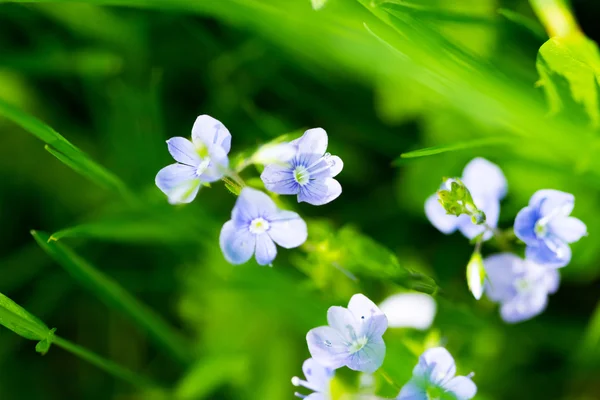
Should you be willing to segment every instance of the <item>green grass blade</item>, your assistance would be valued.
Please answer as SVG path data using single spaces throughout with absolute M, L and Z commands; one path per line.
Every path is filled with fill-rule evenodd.
M 192 362 L 193 358 L 190 348 L 180 336 L 160 317 L 130 294 L 117 283 L 80 257 L 67 247 L 57 242 L 51 241 L 47 233 L 32 231 L 32 235 L 40 246 L 45 251 L 75 279 L 92 292 L 107 305 L 119 310 L 129 317 L 149 334 L 157 344 L 165 348 L 178 360 L 186 364 Z
M 201 360 L 192 366 L 185 376 L 180 380 L 175 389 L 175 398 L 182 400 L 191 400 L 205 398 L 220 386 L 229 383 L 237 377 L 241 376 L 248 367 L 248 361 L 246 357 L 242 356 L 217 356 Z
M 11 330 L 17 334 L 29 340 L 43 340 L 49 335 L 50 330 L 43 322 L 10 299 L 4 295 L 0 293 L 0 324 Z
M 423 157 L 461 150 L 498 145 L 506 145 L 511 143 L 511 139 L 504 137 L 491 137 L 487 138 L 482 138 L 445 145 L 441 145 L 417 150 L 401 154 L 399 158 L 394 161 L 394 164 L 398 164 L 402 159 Z

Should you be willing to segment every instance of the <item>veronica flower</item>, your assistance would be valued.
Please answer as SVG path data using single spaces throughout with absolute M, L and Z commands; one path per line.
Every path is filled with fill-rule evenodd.
M 335 373 L 333 369 L 323 366 L 310 357 L 304 362 L 302 367 L 306 380 L 302 380 L 297 377 L 292 377 L 292 384 L 295 386 L 302 386 L 314 392 L 307 396 L 301 394 L 296 392 L 294 396 L 309 400 L 328 400 L 330 397 L 330 383 L 333 378 Z
M 498 166 L 482 158 L 475 158 L 465 166 L 461 180 L 469 190 L 476 206 L 486 214 L 486 224 L 494 228 L 497 226 L 500 210 L 500 200 L 506 195 L 507 187 L 506 178 Z M 488 229 L 482 225 L 476 225 L 471 221 L 471 217 L 467 215 L 456 216 L 447 214 L 444 208 L 439 202 L 436 193 L 427 199 L 425 205 L 425 211 L 429 220 L 437 229 L 446 234 L 454 233 L 457 229 L 470 240 Z M 488 230 L 483 237 L 486 241 L 492 236 L 492 232 Z
M 311 355 L 316 361 L 325 366 L 336 369 L 345 366 L 353 370 L 372 373 L 382 365 L 386 349 L 382 337 L 388 326 L 387 318 L 374 303 L 362 294 L 355 294 L 350 300 L 347 308 L 336 306 L 330 307 L 327 314 L 327 319 L 329 326 L 323 326 L 310 330 L 307 335 L 307 342 Z
M 291 142 L 297 149 L 294 157 L 285 164 L 271 164 L 266 166 L 260 177 L 268 191 L 284 195 L 297 195 L 298 202 L 306 202 L 313 205 L 322 205 L 330 202 L 338 197 L 342 191 L 341 185 L 333 178 L 343 170 L 343 163 L 341 159 L 326 152 L 328 141 L 327 133 L 321 128 L 306 130 L 302 137 Z
M 454 359 L 446 349 L 441 347 L 427 349 L 420 357 L 418 363 L 413 370 L 413 377 L 407 384 L 403 386 L 396 400 L 425 400 L 434 399 L 467 400 L 471 399 L 475 396 L 477 389 L 470 376 L 455 376 L 456 372 L 456 367 Z
M 525 260 L 511 253 L 501 253 L 485 258 L 484 264 L 487 275 L 487 280 L 485 286 L 485 292 L 489 299 L 500 304 L 500 313 L 503 320 L 509 323 L 515 323 L 530 319 L 543 312 L 547 305 L 548 295 L 556 292 L 559 286 L 560 278 L 558 270 L 541 266 L 529 260 Z
M 522 209 L 517 215 L 514 226 L 515 235 L 526 244 L 526 257 L 536 263 L 547 266 L 559 268 L 567 265 L 571 259 L 571 250 L 568 244 L 578 241 L 581 237 L 587 234 L 586 225 L 578 219 L 569 216 L 574 208 L 574 195 L 556 190 L 546 189 L 537 191 L 531 198 L 528 206 Z
M 177 163 L 169 165 L 158 172 L 155 182 L 159 189 L 168 196 L 170 204 L 189 203 L 194 200 L 201 186 L 221 179 L 228 167 L 229 163 L 227 156 L 231 146 L 231 134 L 221 122 L 207 115 L 200 115 L 196 120 L 192 129 L 192 141 L 181 137 L 173 137 L 167 141 L 168 150 Z
M 305 242 L 307 238 L 307 226 L 297 213 L 278 209 L 274 202 L 263 192 L 246 187 L 241 192 L 232 211 L 232 219 L 224 224 L 220 236 L 220 247 L 227 261 L 233 264 L 241 264 L 247 262 L 254 254 L 258 264 L 263 265 L 271 264 L 277 253 L 275 243 L 284 248 L 296 248 Z

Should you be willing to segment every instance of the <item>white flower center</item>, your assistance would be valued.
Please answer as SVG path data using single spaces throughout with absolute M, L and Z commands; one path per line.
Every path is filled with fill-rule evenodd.
M 306 167 L 299 165 L 294 170 L 293 175 L 296 182 L 301 185 L 304 185 L 308 183 L 310 176 L 310 175 Z
M 270 226 L 269 222 L 268 221 L 264 219 L 259 217 L 260 218 L 256 218 L 251 221 L 249 229 L 251 233 L 256 234 L 261 234 L 269 230 Z
M 363 336 L 363 337 L 356 338 L 355 340 L 351 342 L 350 347 L 349 346 L 350 353 L 355 353 L 361 350 L 368 342 L 368 338 Z
M 527 279 L 521 278 L 522 279 L 518 279 L 514 282 L 514 286 L 518 293 L 521 294 L 527 293 L 531 288 L 531 285 Z
M 196 175 L 199 176 L 200 176 L 205 172 L 209 165 L 211 161 L 210 157 L 204 157 L 201 162 L 198 166 L 196 171 Z

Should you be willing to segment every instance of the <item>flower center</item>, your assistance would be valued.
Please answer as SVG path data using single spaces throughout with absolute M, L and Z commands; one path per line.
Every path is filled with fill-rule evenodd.
M 260 218 L 256 218 L 251 221 L 249 229 L 251 233 L 256 234 L 261 234 L 269 230 L 270 226 L 269 222 L 264 219 L 259 217 Z
M 514 286 L 518 293 L 521 294 L 527 293 L 531 288 L 530 284 L 526 279 L 522 278 L 518 279 L 514 282 Z
M 310 175 L 306 167 L 300 165 L 295 168 L 293 172 L 294 178 L 297 183 L 301 185 L 304 185 L 308 183 L 310 176 Z
M 354 341 L 352 341 L 349 348 L 351 353 L 355 353 L 361 350 L 368 342 L 368 338 L 363 336 L 363 337 L 356 338 Z
M 205 172 L 209 165 L 211 161 L 210 157 L 204 157 L 201 162 L 198 166 L 196 171 L 196 175 L 199 176 L 200 176 Z
M 538 238 L 542 238 L 546 236 L 548 232 L 545 221 L 541 220 L 535 223 L 534 230 L 535 233 Z

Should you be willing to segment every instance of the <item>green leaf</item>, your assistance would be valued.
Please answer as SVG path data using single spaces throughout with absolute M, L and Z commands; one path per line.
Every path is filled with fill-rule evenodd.
M 175 391 L 175 398 L 182 400 L 189 400 L 205 398 L 220 386 L 235 380 L 249 367 L 247 357 L 243 356 L 213 356 L 201 360 L 194 364 L 177 385 Z
M 70 249 L 59 242 L 51 241 L 47 233 L 32 231 L 32 235 L 40 246 L 45 251 L 75 279 L 94 294 L 107 305 L 121 311 L 149 333 L 156 343 L 169 350 L 171 354 L 184 363 L 189 363 L 193 358 L 192 353 L 183 339 L 160 317 L 130 294 L 117 283 L 80 257 Z
M 483 138 L 460 142 L 451 144 L 435 146 L 400 154 L 402 155 L 393 162 L 396 166 L 403 161 L 401 159 L 422 157 L 440 154 L 450 152 L 468 149 L 490 146 L 511 144 L 513 140 L 507 137 L 491 137 L 487 138 Z
M 0 324 L 11 330 L 17 334 L 29 340 L 44 340 L 48 335 L 50 331 L 48 327 L 43 322 L 20 306 L 9 298 L 0 293 Z
M 54 340 L 56 328 L 52 328 L 48 333 L 47 337 L 37 343 L 36 348 L 36 352 L 40 353 L 40 354 L 44 355 L 49 351 L 50 347 Z
M 598 127 L 600 123 L 599 95 L 600 53 L 595 42 L 580 34 L 576 33 L 565 37 L 554 37 L 549 40 L 540 48 L 536 64 L 540 77 L 540 84 L 543 88 L 552 114 L 560 113 L 568 118 L 576 120 L 582 118 L 594 127 Z
M 126 194 L 127 190 L 123 182 L 113 174 L 97 163 L 57 132 L 39 120 L 25 113 L 19 109 L 1 99 L 0 100 L 0 115 L 5 117 L 46 143 L 45 149 L 66 165 L 102 187 Z

